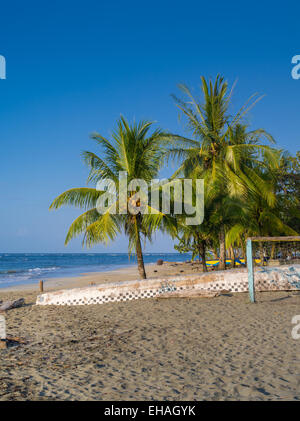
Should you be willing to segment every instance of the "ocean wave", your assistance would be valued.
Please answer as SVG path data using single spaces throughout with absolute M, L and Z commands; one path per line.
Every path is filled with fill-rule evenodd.
M 55 266 L 54 267 L 42 268 L 36 267 L 38 268 L 29 269 L 28 272 L 43 272 L 54 271 L 60 268 Z
M 31 279 L 30 275 L 26 276 L 21 276 L 10 278 L 9 277 L 2 279 L 0 277 L 0 285 L 14 285 L 17 283 L 25 283 Z
M 39 267 L 27 269 L 18 269 L 6 270 L 0 271 L 0 275 L 13 275 L 20 274 L 33 273 L 52 272 L 57 270 L 61 268 L 57 266 L 53 266 L 55 267 L 49 267 L 41 268 Z

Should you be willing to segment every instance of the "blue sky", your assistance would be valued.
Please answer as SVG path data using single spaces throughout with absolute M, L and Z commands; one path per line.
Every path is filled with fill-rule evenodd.
M 0 80 L 0 180 L 1 196 L 0 219 L 0 252 L 82 252 L 80 241 L 75 241 L 66 248 L 63 244 L 68 225 L 79 213 L 72 208 L 49 213 L 48 208 L 53 198 L 66 189 L 85 185 L 87 170 L 81 162 L 80 153 L 83 149 L 94 149 L 88 134 L 96 130 L 107 137 L 121 112 L 129 119 L 145 118 L 157 121 L 160 126 L 173 132 L 184 133 L 170 94 L 177 92 L 176 84 L 184 82 L 198 91 L 200 75 L 215 77 L 219 72 L 231 83 L 238 78 L 233 103 L 236 110 L 254 91 L 267 95 L 249 115 L 249 122 L 256 128 L 263 127 L 275 137 L 279 146 L 293 152 L 300 149 L 299 117 L 300 95 L 300 80 L 291 79 L 292 57 L 300 52 L 299 25 L 300 6 L 298 1 L 286 1 L 279 7 L 278 2 L 256 1 L 243 3 L 236 1 L 150 1 L 48 1 L 13 1 L 1 5 L 0 26 L 0 54 L 7 58 L 7 80 Z M 158 240 L 147 250 L 152 251 L 173 251 L 172 243 L 168 238 L 158 235 Z M 93 251 L 124 252 L 127 248 L 126 240 L 121 238 L 107 249 L 99 244 Z

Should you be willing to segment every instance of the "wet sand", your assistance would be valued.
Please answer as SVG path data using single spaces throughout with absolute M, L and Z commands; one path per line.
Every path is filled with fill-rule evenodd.
M 26 306 L 6 312 L 7 334 L 27 338 L 28 345 L 11 346 L 6 350 L 0 350 L 0 400 L 214 400 L 300 400 L 300 340 L 294 340 L 291 335 L 293 315 L 300 314 L 300 294 L 296 292 L 267 292 L 257 294 L 257 304 L 249 304 L 248 294 L 230 294 L 209 299 L 148 299 L 99 305 L 62 307 L 34 305 L 37 292 L 26 290 L 0 292 L 0 300 L 25 297 Z M 109 275 L 97 274 L 95 280 L 104 280 Z M 152 266 L 162 274 L 163 267 Z M 121 275 L 110 273 L 112 277 Z

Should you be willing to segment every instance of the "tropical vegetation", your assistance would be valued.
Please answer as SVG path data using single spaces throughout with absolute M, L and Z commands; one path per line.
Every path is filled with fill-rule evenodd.
M 233 266 L 237 256 L 245 257 L 245 241 L 248 236 L 297 235 L 300 231 L 300 152 L 293 156 L 277 147 L 273 138 L 264 128 L 251 129 L 247 123 L 247 113 L 263 98 L 253 94 L 236 113 L 231 113 L 233 90 L 220 75 L 214 81 L 201 78 L 201 95 L 195 96 L 186 85 L 180 85 L 181 97 L 173 95 L 175 103 L 185 124 L 186 136 L 180 136 L 155 128 L 153 122 L 145 121 L 129 123 L 123 116 L 117 123 L 117 128 L 108 139 L 97 133 L 92 135 L 99 148 L 99 154 L 87 151 L 83 152 L 83 159 L 90 171 L 88 181 L 93 187 L 74 188 L 63 193 L 54 200 L 50 208 L 57 209 L 64 205 L 76 206 L 86 211 L 72 223 L 67 234 L 66 244 L 77 235 L 83 235 L 83 245 L 90 246 L 115 240 L 122 231 L 127 235 L 129 242 L 129 253 L 136 253 L 140 278 L 146 278 L 142 249 L 145 241 L 152 241 L 157 230 L 161 230 L 173 237 L 176 243 L 174 248 L 181 252 L 191 252 L 202 261 L 203 272 L 207 270 L 206 258 L 212 255 L 219 258 L 219 269 L 226 269 L 226 258 L 231 258 Z M 127 172 L 128 181 L 142 179 L 149 183 L 158 177 L 160 170 L 171 160 L 176 163 L 177 169 L 170 179 L 204 179 L 205 192 L 204 221 L 199 225 L 185 225 L 185 215 L 177 215 L 171 205 L 170 215 L 152 207 L 147 201 L 147 212 L 133 214 L 125 212 L 111 213 L 109 209 L 101 215 L 96 208 L 100 197 L 109 191 L 96 188 L 100 180 L 110 179 L 119 187 L 119 172 Z M 138 189 L 132 189 L 126 197 L 126 209 L 133 202 L 139 206 Z M 121 209 L 120 192 L 111 203 L 111 207 Z

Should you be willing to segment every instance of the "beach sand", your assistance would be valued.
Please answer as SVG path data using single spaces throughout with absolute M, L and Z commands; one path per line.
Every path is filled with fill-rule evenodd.
M 11 310 L 6 313 L 7 335 L 26 337 L 28 345 L 12 346 L 6 350 L 0 350 L 0 400 L 198 400 L 300 400 L 300 340 L 294 340 L 291 335 L 293 315 L 300 314 L 300 294 L 296 292 L 275 292 L 257 293 L 257 304 L 249 304 L 248 294 L 230 294 L 209 299 L 148 299 L 99 305 L 62 307 L 34 305 L 38 293 L 36 285 L 34 291 L 30 288 L 0 292 L 0 300 L 25 297 L 26 307 Z M 89 275 L 67 281 L 63 286 L 82 286 L 88 283 L 138 278 L 135 267 L 111 273 Z M 158 269 L 157 276 L 166 276 L 165 272 L 172 272 L 181 274 L 180 270 L 192 272 L 192 268 L 186 264 L 174 266 L 170 264 L 160 267 L 154 265 L 148 266 L 148 273 Z M 46 282 L 46 290 L 61 286 L 62 280 Z

